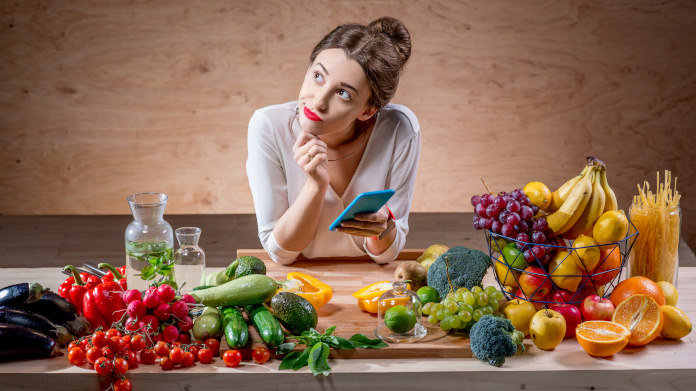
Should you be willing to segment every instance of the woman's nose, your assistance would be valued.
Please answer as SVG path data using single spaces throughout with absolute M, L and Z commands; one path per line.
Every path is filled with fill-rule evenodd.
M 328 88 L 321 87 L 317 92 L 314 99 L 314 105 L 316 110 L 322 111 L 326 109 L 329 95 L 329 91 Z

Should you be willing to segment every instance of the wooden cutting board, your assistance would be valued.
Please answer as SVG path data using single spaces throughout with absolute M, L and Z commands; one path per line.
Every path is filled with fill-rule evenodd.
M 376 338 L 374 331 L 377 321 L 377 315 L 364 312 L 358 308 L 357 301 L 351 294 L 365 286 L 383 280 L 394 281 L 394 272 L 400 263 L 409 260 L 415 260 L 423 253 L 424 249 L 406 249 L 401 252 L 396 261 L 386 265 L 378 265 L 368 258 L 317 259 L 309 260 L 302 258 L 288 266 L 281 266 L 273 262 L 264 250 L 252 249 L 241 249 L 236 252 L 238 257 L 244 255 L 253 255 L 263 260 L 267 267 L 267 275 L 277 280 L 284 280 L 289 272 L 295 271 L 306 273 L 333 287 L 333 295 L 332 300 L 318 310 L 319 319 L 317 329 L 320 333 L 332 326 L 337 326 L 335 334 L 346 338 L 358 333 L 363 334 L 370 338 Z M 389 347 L 380 349 L 365 349 L 343 350 L 332 349 L 330 357 L 348 359 L 441 358 L 469 358 L 473 356 L 469 344 L 468 334 L 464 333 L 449 334 L 441 330 L 438 326 L 429 324 L 425 315 L 421 322 L 429 332 L 424 339 L 414 343 L 390 343 Z

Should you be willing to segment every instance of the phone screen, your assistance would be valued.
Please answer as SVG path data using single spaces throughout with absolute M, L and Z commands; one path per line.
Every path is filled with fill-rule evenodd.
M 385 205 L 388 200 L 394 195 L 395 191 L 392 189 L 383 190 L 363 193 L 359 194 L 351 203 L 337 218 L 330 226 L 329 229 L 333 232 L 343 221 L 355 219 L 355 214 L 376 212 Z

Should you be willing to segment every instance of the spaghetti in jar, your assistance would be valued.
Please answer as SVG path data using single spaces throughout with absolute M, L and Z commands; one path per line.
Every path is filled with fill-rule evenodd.
M 671 186 L 671 171 L 665 171 L 665 182 L 660 184 L 660 176 L 657 172 L 657 192 L 653 194 L 647 181 L 642 186 L 638 185 L 639 194 L 634 197 L 629 211 L 630 219 L 633 224 L 631 231 L 638 230 L 639 234 L 629 255 L 629 276 L 643 276 L 656 282 L 665 281 L 677 286 L 678 259 L 679 261 L 678 250 L 680 238 L 681 218 L 681 209 L 679 205 L 680 195 L 676 189 L 676 176 L 673 189 Z

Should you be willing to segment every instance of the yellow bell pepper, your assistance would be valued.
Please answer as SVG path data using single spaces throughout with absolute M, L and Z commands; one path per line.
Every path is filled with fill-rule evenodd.
M 315 278 L 306 274 L 297 272 L 292 272 L 287 275 L 287 279 L 297 281 L 300 283 L 299 290 L 296 294 L 303 297 L 309 301 L 315 309 L 318 309 L 325 304 L 329 302 L 332 297 L 333 292 L 331 287 Z
M 358 306 L 363 311 L 371 313 L 378 313 L 379 305 L 379 299 L 382 294 L 392 289 L 393 289 L 393 283 L 387 280 L 384 280 L 364 287 L 351 295 L 358 299 Z M 396 304 L 391 303 L 394 299 L 387 302 L 383 300 L 382 306 L 384 311 Z M 407 284 L 407 289 L 410 289 L 410 284 Z M 403 304 L 405 303 L 398 303 Z
M 399 305 L 404 305 L 408 303 L 409 299 L 408 297 L 403 297 L 383 300 L 379 301 L 379 296 L 376 296 L 371 299 L 358 299 L 358 306 L 362 311 L 377 314 L 380 306 L 382 307 L 382 314 L 388 309 L 394 306 Z

